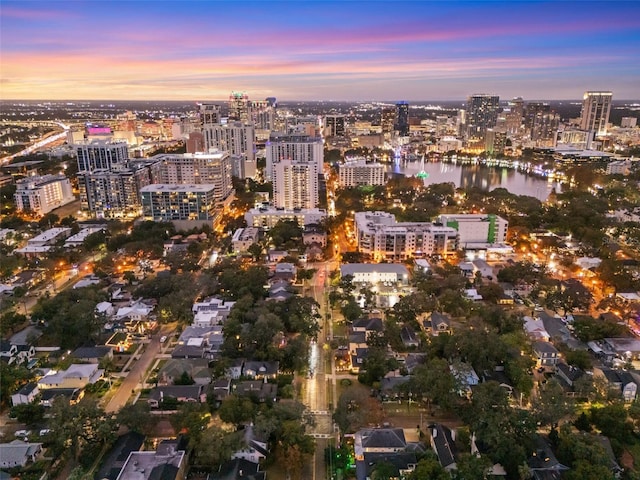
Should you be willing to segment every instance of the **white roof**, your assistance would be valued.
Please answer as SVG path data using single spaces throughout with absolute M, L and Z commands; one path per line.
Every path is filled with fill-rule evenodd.
M 403 264 L 389 264 L 391 263 L 382 264 L 349 263 L 351 264 L 344 264 L 340 266 L 341 274 L 342 276 L 349 275 L 353 275 L 357 273 L 395 273 L 399 275 L 408 275 L 408 270 Z

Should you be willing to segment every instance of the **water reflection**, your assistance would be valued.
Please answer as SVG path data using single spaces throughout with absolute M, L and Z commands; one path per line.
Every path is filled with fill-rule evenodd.
M 514 169 L 491 167 L 476 165 L 458 165 L 450 163 L 425 163 L 424 165 L 420 162 L 403 162 L 387 166 L 387 172 L 394 174 L 401 174 L 409 176 L 414 176 L 422 170 L 428 174 L 424 181 L 426 185 L 450 182 L 461 188 L 477 187 L 483 190 L 490 191 L 496 188 L 504 188 L 513 194 L 532 196 L 544 201 L 555 187 L 557 193 L 562 192 L 562 186 L 559 182 L 549 181 L 545 179 L 526 175 Z

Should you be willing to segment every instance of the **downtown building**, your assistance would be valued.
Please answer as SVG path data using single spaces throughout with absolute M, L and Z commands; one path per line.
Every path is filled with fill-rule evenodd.
M 212 225 L 216 215 L 215 208 L 219 199 L 216 194 L 216 186 L 209 184 L 185 184 L 181 185 L 173 184 L 153 184 L 143 187 L 140 191 L 142 207 L 142 215 L 144 220 L 172 222 L 179 229 L 189 229 L 195 226 Z
M 532 142 L 538 147 L 555 147 L 558 134 L 560 119 L 559 115 L 552 111 L 548 103 L 538 102 L 530 102 L 526 105 L 524 123 L 525 130 Z
M 346 188 L 360 186 L 381 186 L 385 184 L 385 166 L 379 163 L 367 163 L 366 159 L 362 158 L 349 159 L 339 166 L 339 187 Z
M 324 118 L 324 136 L 329 137 L 344 137 L 346 134 L 346 125 L 345 116 L 343 115 L 333 114 L 335 115 L 326 115 Z
M 233 174 L 240 178 L 254 178 L 256 174 L 255 145 L 255 130 L 252 124 L 239 121 L 235 121 L 224 124 L 211 124 L 203 125 L 201 132 L 203 136 L 204 150 L 206 152 L 213 150 L 228 152 L 233 159 Z
M 245 219 L 248 226 L 259 227 L 266 229 L 270 229 L 281 221 L 294 221 L 301 227 L 308 225 L 318 224 L 322 223 L 327 216 L 326 210 L 314 208 L 310 209 L 290 209 L 278 208 L 271 206 L 261 206 L 249 210 L 245 214 Z
M 276 208 L 293 209 L 306 209 L 317 208 L 319 201 L 319 185 L 317 164 L 313 162 L 304 162 L 288 160 L 283 160 L 275 164 L 274 168 L 273 183 L 273 203 Z
M 208 184 L 213 187 L 215 201 L 222 202 L 233 192 L 232 175 L 232 157 L 226 152 L 212 150 L 210 153 L 162 154 L 152 157 L 153 167 L 151 179 L 153 184 L 194 185 Z
M 42 176 L 33 176 L 16 181 L 16 191 L 14 195 L 15 204 L 18 211 L 27 211 L 38 216 L 42 216 L 57 208 L 72 202 L 75 200 L 69 179 L 62 175 L 46 175 Z
M 454 254 L 458 247 L 458 233 L 454 228 L 428 222 L 397 222 L 394 215 L 386 212 L 355 212 L 355 231 L 358 251 L 368 256 L 375 261 L 400 261 L 414 257 L 419 258 L 432 255 L 441 255 L 445 256 Z
M 487 130 L 495 127 L 497 122 L 499 110 L 499 97 L 494 95 L 480 94 L 476 94 L 468 97 L 465 119 L 466 123 L 466 137 L 470 140 L 475 139 L 480 140 L 484 140 Z
M 612 99 L 612 92 L 608 91 L 587 91 L 583 96 L 583 100 L 580 121 L 580 129 L 587 131 L 593 131 L 598 136 L 602 136 L 607 134 L 607 125 L 609 121 Z
M 394 127 L 397 132 L 398 132 L 398 136 L 409 136 L 410 131 L 409 118 L 409 103 L 405 101 L 401 101 L 396 104 L 395 126 Z
M 139 216 L 141 209 L 139 192 L 140 188 L 151 183 L 151 161 L 133 161 L 129 159 L 127 143 L 123 141 L 95 140 L 75 145 L 77 157 L 78 169 L 77 177 L 82 209 L 94 218 L 133 218 Z

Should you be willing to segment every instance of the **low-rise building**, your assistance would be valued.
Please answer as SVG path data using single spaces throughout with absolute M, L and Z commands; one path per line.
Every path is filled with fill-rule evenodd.
M 246 252 L 251 245 L 258 242 L 260 230 L 256 227 L 248 227 L 244 228 L 240 228 L 235 231 L 232 240 L 232 247 L 234 252 L 238 254 Z
M 66 370 L 56 371 L 51 371 L 46 375 L 38 380 L 38 388 L 42 390 L 54 388 L 73 389 L 81 389 L 90 384 L 94 384 L 103 377 L 104 369 L 99 369 L 97 364 L 71 364 Z
M 11 395 L 11 400 L 13 406 L 25 404 L 29 404 L 33 402 L 39 393 L 39 390 L 37 384 L 33 382 L 31 382 L 24 385 L 15 393 Z
M 339 166 L 339 187 L 346 188 L 360 186 L 380 186 L 385 184 L 385 166 L 376 162 L 368 162 L 363 158 L 349 159 Z
M 184 449 L 180 449 L 177 441 L 165 441 L 160 442 L 155 451 L 134 451 L 130 453 L 120 472 L 116 480 L 154 480 L 158 479 L 167 480 L 184 480 L 187 466 L 187 461 Z
M 299 226 L 304 227 L 305 225 L 321 223 L 327 216 L 326 210 L 316 208 L 304 209 L 292 209 L 278 208 L 270 206 L 263 206 L 249 210 L 245 215 L 247 225 L 255 227 L 261 227 L 267 229 L 271 228 L 276 225 L 279 221 L 295 221 Z
M 42 453 L 42 443 L 29 443 L 19 440 L 15 440 L 9 443 L 4 443 L 0 444 L 0 467 L 5 468 L 25 467 L 29 463 L 36 462 Z
M 533 343 L 533 351 L 536 358 L 536 366 L 546 368 L 554 368 L 557 364 L 559 360 L 559 353 L 557 349 L 550 342 L 542 341 L 537 341 Z
M 342 264 L 340 267 L 341 277 L 352 276 L 354 283 L 366 283 L 374 285 L 381 282 L 399 283 L 408 284 L 408 270 L 403 264 L 377 264 L 351 263 L 349 264 Z

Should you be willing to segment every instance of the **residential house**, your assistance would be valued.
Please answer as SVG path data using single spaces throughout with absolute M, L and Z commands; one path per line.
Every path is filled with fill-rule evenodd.
M 198 327 L 210 327 L 216 325 L 223 325 L 235 303 L 223 300 L 215 297 L 211 297 L 199 302 L 194 303 L 192 310 L 194 314 L 194 319 L 191 326 Z
M 149 394 L 148 403 L 153 408 L 158 408 L 162 401 L 167 398 L 173 398 L 179 402 L 183 402 L 202 403 L 206 402 L 206 394 L 202 385 L 172 385 L 168 386 L 159 386 L 152 389 Z
M 196 385 L 206 385 L 211 383 L 212 376 L 212 372 L 209 366 L 209 360 L 202 358 L 196 358 L 194 359 L 174 359 L 168 360 L 166 364 L 162 367 L 158 374 L 158 385 L 173 385 L 175 381 L 180 379 L 182 375 L 186 373 L 194 381 Z
M 492 279 L 494 274 L 493 269 L 485 260 L 479 259 L 475 259 L 470 262 L 473 266 L 473 274 L 474 276 L 479 273 L 483 278 L 487 278 Z
M 269 281 L 271 283 L 284 281 L 288 282 L 292 282 L 296 279 L 297 271 L 296 266 L 292 263 L 285 262 L 281 262 L 276 264 L 273 274 Z
M 537 435 L 534 449 L 527 461 L 533 480 L 560 480 L 563 472 L 570 469 L 558 461 L 554 453 L 546 439 L 539 435 Z
M 284 301 L 293 296 L 292 287 L 290 283 L 285 281 L 279 281 L 269 285 L 268 294 L 267 300 L 274 301 Z
M 243 447 L 239 450 L 233 453 L 231 459 L 243 459 L 253 463 L 260 463 L 265 460 L 269 452 L 268 450 L 267 443 L 258 439 L 255 434 L 254 429 L 252 424 L 245 426 L 244 430 Z
M 557 349 L 550 342 L 542 341 L 535 341 L 533 344 L 533 351 L 536 358 L 536 366 L 539 367 L 549 368 L 553 368 L 557 365 L 559 358 L 559 353 Z
M 114 480 L 118 477 L 130 453 L 140 450 L 144 444 L 145 436 L 135 432 L 131 431 L 123 435 L 119 436 L 115 443 L 106 455 L 95 477 L 97 479 L 104 480 L 102 479 Z
M 36 462 L 42 452 L 42 443 L 29 443 L 19 440 L 15 440 L 9 443 L 4 443 L 0 444 L 0 467 L 5 468 L 25 467 L 29 463 Z
M 390 479 L 403 479 L 408 477 L 415 469 L 418 462 L 416 454 L 412 452 L 382 453 L 373 452 L 364 454 L 364 461 L 361 463 L 364 468 L 359 469 L 356 465 L 356 480 L 369 480 L 376 478 L 374 473 L 377 465 L 382 463 L 389 468 Z
M 447 315 L 440 312 L 436 312 L 434 311 L 429 314 L 427 318 L 422 320 L 422 324 L 425 331 L 428 334 L 435 336 L 446 333 L 447 334 L 451 334 L 452 331 L 451 326 L 451 320 Z
M 371 428 L 369 429 L 362 429 L 355 433 L 354 440 L 354 449 L 356 461 L 364 461 L 364 453 L 388 453 L 403 452 L 407 447 L 407 441 L 405 437 L 405 431 L 401 428 Z
M 277 377 L 279 370 L 279 361 L 245 361 L 244 364 L 242 374 L 246 377 L 254 379 L 274 379 Z
M 57 398 L 61 398 L 68 402 L 71 406 L 76 404 L 84 397 L 84 390 L 79 388 L 49 388 L 40 392 L 40 404 L 48 408 L 52 407 Z
M 563 362 L 558 362 L 556 366 L 556 375 L 568 386 L 572 388 L 577 380 L 582 377 L 585 373 L 582 369 L 572 366 L 568 365 Z
M 280 262 L 286 258 L 289 254 L 287 251 L 273 250 L 269 250 L 268 253 L 268 261 L 272 263 L 275 263 Z
M 230 395 L 231 387 L 231 380 L 227 378 L 222 378 L 212 382 L 209 387 L 207 397 L 213 399 L 217 407 L 218 407 L 224 399 Z
M 483 300 L 483 297 L 479 294 L 478 293 L 476 289 L 465 289 L 464 292 L 465 298 L 472 301 L 479 301 Z
M 260 465 L 240 458 L 236 458 L 226 462 L 221 465 L 216 473 L 210 474 L 207 478 L 207 480 L 266 480 L 266 472 L 260 470 Z
M 354 448 L 356 463 L 356 479 L 361 480 L 366 480 L 371 477 L 373 466 L 377 463 L 385 461 L 397 468 L 398 478 L 402 478 L 416 467 L 414 459 L 417 454 L 424 452 L 424 447 L 419 442 L 418 431 L 411 429 L 404 430 L 400 428 L 371 428 L 358 431 L 354 437 Z
M 179 449 L 178 443 L 174 441 L 163 441 L 158 446 L 155 451 L 132 451 L 123 466 L 121 471 L 116 480 L 154 480 L 158 479 L 167 480 L 183 480 L 185 476 L 187 460 L 184 449 Z
M 58 371 L 53 371 L 38 380 L 38 389 L 43 390 L 52 388 L 75 389 L 83 389 L 86 385 L 95 383 L 103 377 L 104 369 L 99 369 L 97 364 L 71 364 L 66 370 Z
M 232 379 L 237 380 L 242 376 L 242 372 L 245 361 L 244 359 L 232 359 L 230 364 L 225 373 Z
M 103 345 L 105 346 L 84 347 L 80 347 L 71 353 L 72 357 L 80 361 L 92 363 L 99 363 L 103 361 L 113 360 L 113 349 L 109 346 Z
M 38 394 L 39 394 L 39 390 L 37 384 L 33 382 L 31 382 L 22 386 L 15 394 L 11 395 L 12 405 L 14 406 L 24 404 L 29 404 L 33 402 Z
M 524 325 L 524 329 L 526 333 L 532 340 L 536 340 L 548 342 L 550 340 L 550 336 L 545 327 L 543 320 L 539 318 L 535 318 L 528 316 L 524 316 L 523 319 Z
M 248 381 L 239 381 L 234 387 L 234 393 L 240 397 L 249 397 L 257 399 L 259 402 L 263 403 L 268 401 L 277 402 L 277 391 L 278 389 L 276 384 L 265 383 L 264 381 L 256 380 L 250 380 Z
M 455 430 L 452 430 L 441 424 L 429 425 L 430 439 L 431 447 L 436 454 L 440 464 L 445 470 L 450 471 L 457 468 L 456 461 L 457 450 L 455 443 Z
M 364 317 L 366 318 L 361 318 L 353 322 L 352 327 L 352 332 L 364 332 L 367 339 L 372 335 L 383 332 L 384 328 L 382 319 L 378 317 L 370 317 L 372 318 Z
M 625 402 L 632 402 L 636 399 L 639 381 L 637 376 L 625 370 L 618 370 L 602 367 L 594 367 L 594 375 L 605 378 L 610 388 L 620 393 Z
M 472 392 L 472 387 L 479 385 L 479 377 L 471 365 L 461 362 L 455 362 L 448 367 L 456 381 L 459 395 L 463 396 L 470 397 Z
M 368 353 L 368 348 L 356 348 L 350 355 L 350 369 L 351 373 L 358 374 L 363 365 Z
M 303 243 L 306 245 L 316 244 L 322 247 L 325 247 L 327 243 L 327 234 L 319 225 L 315 224 L 310 224 L 305 226 L 305 229 L 303 235 Z
M 400 334 L 402 342 L 405 347 L 414 347 L 414 348 L 419 346 L 419 339 L 414 330 L 410 325 L 403 325 Z
M 0 340 L 0 360 L 4 361 L 8 364 L 21 364 L 30 362 L 35 357 L 35 349 L 32 345 L 4 340 Z

